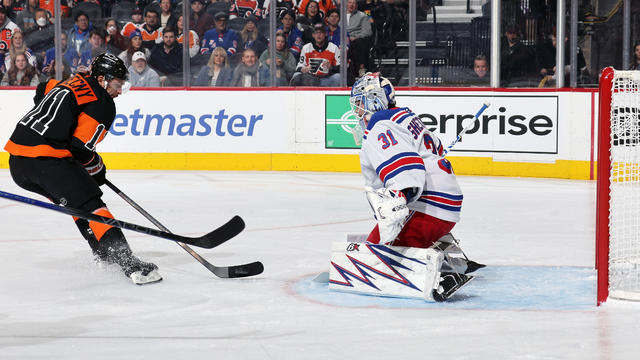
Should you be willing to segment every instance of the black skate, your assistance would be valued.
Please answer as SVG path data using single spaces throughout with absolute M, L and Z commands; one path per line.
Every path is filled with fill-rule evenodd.
M 478 263 L 474 261 L 470 260 L 468 260 L 467 263 L 467 269 L 465 270 L 465 274 L 468 274 L 474 272 L 479 269 L 486 267 L 486 265 Z
M 473 276 L 455 273 L 451 273 L 443 272 L 441 275 L 441 280 L 438 289 L 432 290 L 432 295 L 433 299 L 437 302 L 443 302 L 447 300 L 457 292 L 461 288 L 474 278 Z
M 135 256 L 132 252 L 123 236 L 119 236 L 123 233 L 118 229 L 113 228 L 104 234 L 100 242 L 93 248 L 93 252 L 97 259 L 105 262 L 119 265 L 126 276 L 132 279 L 135 284 L 142 285 L 161 281 L 163 277 L 157 272 L 158 267 L 152 263 L 144 262 Z

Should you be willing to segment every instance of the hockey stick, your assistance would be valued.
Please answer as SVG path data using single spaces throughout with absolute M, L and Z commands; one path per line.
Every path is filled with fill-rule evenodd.
M 181 242 L 176 242 L 180 246 L 199 262 L 218 277 L 225 278 L 230 278 L 245 277 L 257 275 L 263 272 L 264 268 L 263 264 L 260 262 L 254 262 L 246 264 L 231 266 L 216 266 L 210 263 L 202 257 L 187 245 Z M 108 180 L 106 180 L 105 184 L 135 209 L 160 229 L 170 233 L 170 230 L 167 228 L 129 197 L 125 194 L 116 186 Z
M 482 106 L 475 115 L 473 121 L 463 128 L 463 130 L 459 133 L 454 141 L 445 149 L 443 154 L 442 157 L 446 156 L 448 153 L 457 142 L 461 140 L 463 134 L 465 134 L 475 123 L 479 118 L 484 111 L 491 105 L 488 101 L 485 101 Z
M 37 206 L 69 215 L 79 217 L 88 220 L 98 222 L 120 228 L 129 230 L 169 240 L 176 241 L 195 246 L 205 248 L 213 248 L 223 243 L 237 235 L 244 229 L 245 225 L 243 221 L 239 216 L 235 216 L 225 224 L 206 234 L 200 237 L 188 237 L 177 235 L 167 232 L 158 230 L 112 218 L 104 217 L 80 210 L 41 201 L 27 197 L 2 191 L 0 191 L 0 197 L 15 201 Z

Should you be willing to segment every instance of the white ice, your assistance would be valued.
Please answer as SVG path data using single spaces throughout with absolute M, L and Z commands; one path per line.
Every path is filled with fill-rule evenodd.
M 157 263 L 165 281 L 147 286 L 135 286 L 116 269 L 98 266 L 70 218 L 48 210 L 0 199 L 0 271 L 0 359 L 477 359 L 637 359 L 640 355 L 639 327 L 640 304 L 611 300 L 599 308 L 595 306 L 594 245 L 595 183 L 586 181 L 484 177 L 459 177 L 464 194 L 463 219 L 454 230 L 468 256 L 490 266 L 463 291 L 471 297 L 437 307 L 373 306 L 363 299 L 362 306 L 342 303 L 340 292 L 328 303 L 305 295 L 306 279 L 326 270 L 332 241 L 343 240 L 346 233 L 366 233 L 374 225 L 363 194 L 361 175 L 344 173 L 109 171 L 110 180 L 175 233 L 197 236 L 220 225 L 236 213 L 248 223 L 245 231 L 216 250 L 194 249 L 215 265 L 229 265 L 261 260 L 266 272 L 253 278 L 233 280 L 216 278 L 177 245 L 164 240 L 126 231 L 132 249 L 142 258 Z M 545 282 L 500 283 L 500 270 L 511 267 L 526 268 L 533 280 L 543 269 L 578 269 L 588 275 L 583 293 L 593 294 L 593 303 L 573 308 L 571 294 L 556 297 L 557 283 L 547 296 L 570 305 L 566 310 L 525 305 L 529 300 L 519 290 L 534 286 L 544 290 Z M 104 199 L 117 218 L 151 227 L 150 223 L 106 187 Z M 506 308 L 482 308 L 495 294 L 481 289 L 498 284 L 514 297 Z M 13 184 L 8 170 L 1 170 L 0 189 L 40 199 Z M 466 301 L 477 302 L 471 310 L 458 307 Z

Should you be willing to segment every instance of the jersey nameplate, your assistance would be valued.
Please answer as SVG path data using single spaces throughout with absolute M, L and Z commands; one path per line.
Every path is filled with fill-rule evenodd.
M 77 75 L 61 83 L 62 86 L 69 88 L 73 92 L 79 106 L 85 104 L 98 100 L 98 99 L 91 87 L 85 79 L 81 75 Z

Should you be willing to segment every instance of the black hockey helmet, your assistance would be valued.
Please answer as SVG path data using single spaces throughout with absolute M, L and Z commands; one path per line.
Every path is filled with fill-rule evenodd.
M 91 76 L 97 77 L 101 75 L 105 76 L 105 79 L 109 81 L 115 78 L 123 80 L 128 80 L 129 73 L 127 68 L 122 60 L 114 55 L 109 53 L 104 53 L 95 57 L 91 65 Z

